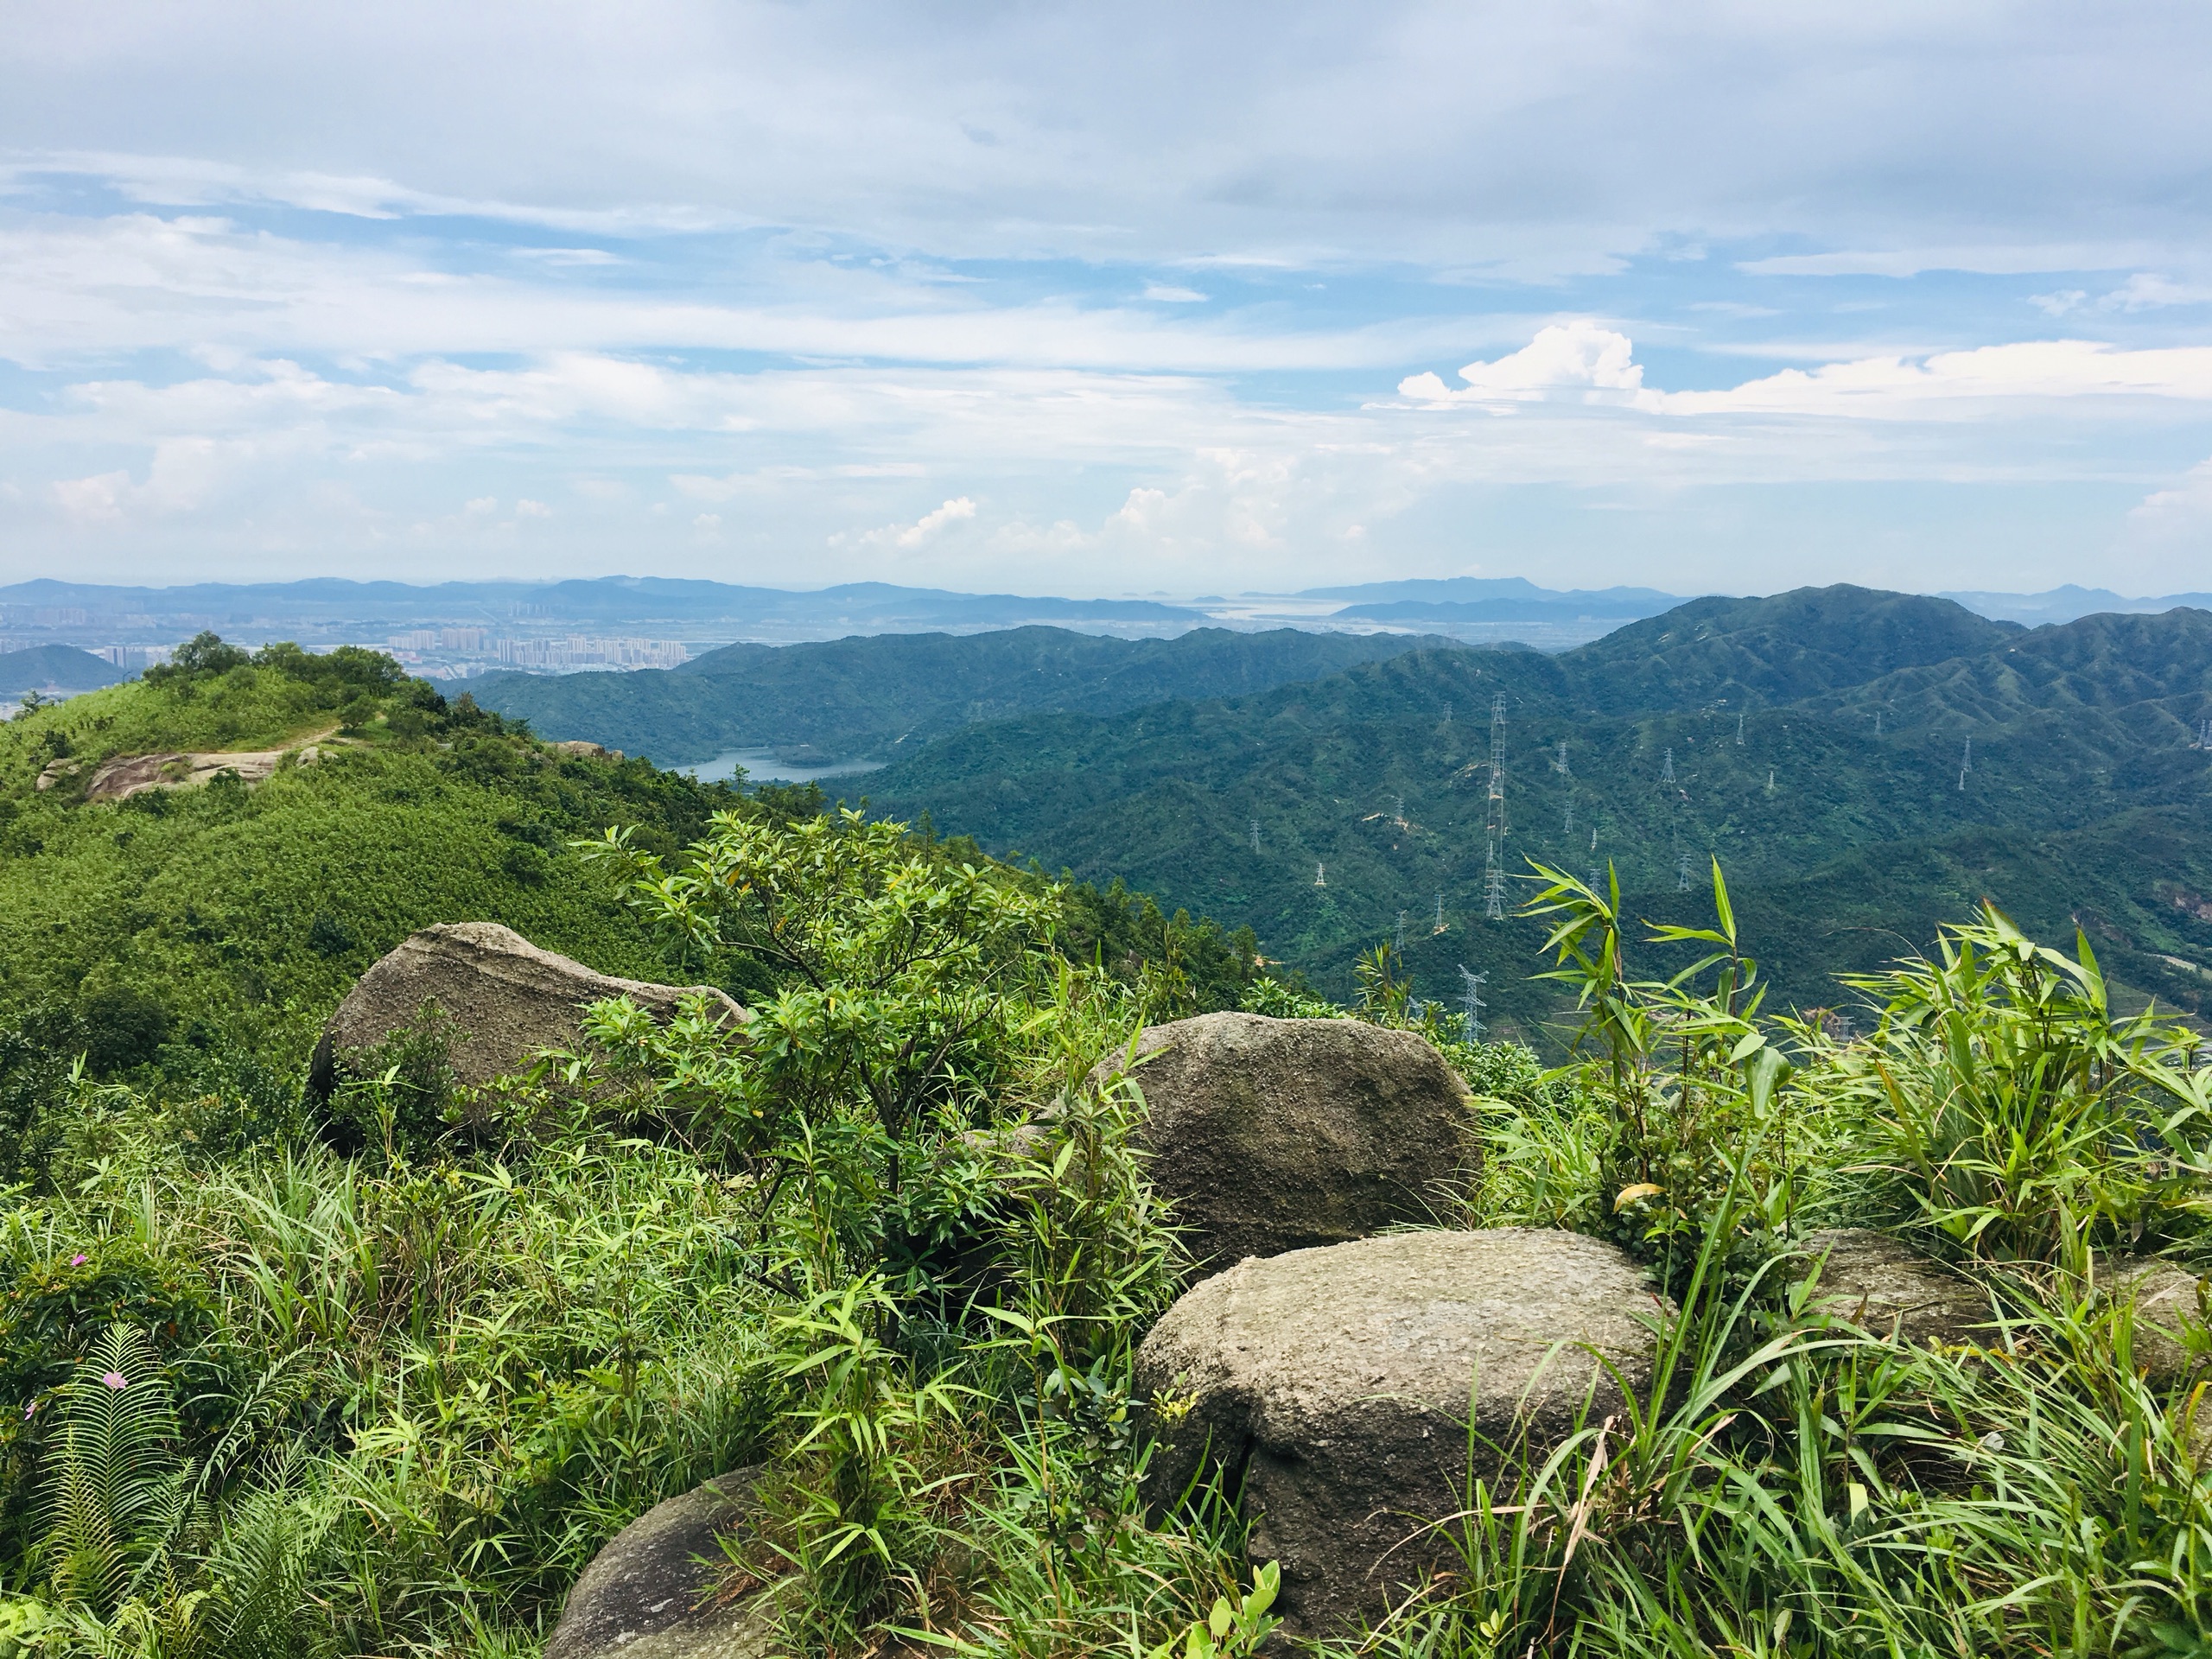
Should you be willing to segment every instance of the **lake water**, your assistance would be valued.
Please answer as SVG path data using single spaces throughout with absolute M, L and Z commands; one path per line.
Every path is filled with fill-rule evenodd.
M 750 782 L 802 783 L 829 779 L 880 769 L 882 763 L 850 760 L 817 766 L 779 762 L 771 749 L 753 748 L 728 752 L 709 761 L 683 769 L 703 783 L 730 779 L 735 768 L 743 766 Z

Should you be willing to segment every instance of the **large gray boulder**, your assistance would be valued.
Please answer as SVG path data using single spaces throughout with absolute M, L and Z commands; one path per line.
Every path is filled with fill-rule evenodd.
M 1913 1347 L 1974 1344 L 1986 1341 L 1993 1318 L 1987 1293 L 1971 1281 L 1916 1253 L 1896 1237 L 1869 1229 L 1839 1229 L 1811 1235 L 1799 1246 L 1819 1268 L 1819 1276 L 1807 1309 L 1820 1316 L 1849 1322 L 1884 1338 Z
M 1294 1636 L 1334 1635 L 1387 1606 L 1394 1586 L 1418 1581 L 1449 1553 L 1421 1525 L 1459 1509 L 1470 1458 L 1469 1408 L 1472 1400 L 1475 1474 L 1487 1478 L 1521 1457 L 1539 1460 L 1586 1420 L 1592 1427 L 1623 1411 L 1619 1379 L 1641 1394 L 1650 1382 L 1660 1300 L 1643 1274 L 1612 1245 L 1562 1231 L 1410 1231 L 1243 1262 L 1186 1292 L 1146 1338 L 1136 1361 L 1137 1385 L 1151 1402 L 1157 1440 L 1144 1494 L 1156 1511 L 1208 1470 L 1242 1473 L 1239 1502 L 1253 1522 L 1249 1554 L 1281 1564 L 1280 1609 Z
M 1151 1156 L 1147 1175 L 1173 1206 L 1196 1259 L 1216 1265 L 1365 1237 L 1395 1224 L 1432 1220 L 1444 1186 L 1473 1171 L 1471 1096 L 1459 1078 L 1421 1036 L 1346 1020 L 1287 1020 L 1222 1012 L 1143 1030 L 1135 1049 L 1143 1062 L 1133 1073 L 1148 1107 L 1136 1141 Z M 1116 1055 L 1092 1074 L 1100 1084 L 1122 1063 Z
M 756 1467 L 726 1475 L 655 1507 L 607 1542 L 586 1568 L 567 1598 L 558 1624 L 543 1649 L 544 1659 L 598 1659 L 620 1654 L 622 1659 L 766 1659 L 774 1648 L 772 1614 L 760 1600 L 717 1605 L 710 1598 L 722 1555 L 717 1535 L 740 1526 L 758 1511 L 752 1491 L 762 1470 Z
M 542 1049 L 571 1049 L 582 1039 L 581 1011 L 594 1001 L 626 995 L 660 1020 L 674 1015 L 680 998 L 693 992 L 705 996 L 728 1023 L 742 1023 L 750 1015 L 722 991 L 705 987 L 681 988 L 601 975 L 570 958 L 543 950 L 507 927 L 489 922 L 438 924 L 414 933 L 365 971 L 331 1017 L 314 1058 L 310 1082 L 319 1093 L 328 1094 L 348 1052 L 372 1048 L 416 1021 L 427 1002 L 434 1002 L 454 1023 L 448 1059 L 455 1075 L 463 1084 L 478 1084 L 526 1071 Z

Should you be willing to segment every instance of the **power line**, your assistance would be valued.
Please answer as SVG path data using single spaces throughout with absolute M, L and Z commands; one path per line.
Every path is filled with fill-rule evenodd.
M 1485 917 L 1498 921 L 1504 918 L 1503 878 L 1501 848 L 1508 830 L 1504 790 L 1505 726 L 1503 693 L 1495 694 L 1492 703 L 1491 762 L 1487 804 L 1485 893 Z

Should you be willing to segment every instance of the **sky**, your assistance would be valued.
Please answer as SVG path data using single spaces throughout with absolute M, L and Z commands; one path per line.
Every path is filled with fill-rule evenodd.
M 1261 591 L 1411 576 L 1522 575 L 1547 585 L 1757 593 L 1839 579 L 1920 591 L 2084 584 L 2146 594 L 2212 585 L 2212 7 L 1981 3 L 378 3 L 15 0 L 0 37 L 0 576 L 121 582 L 667 575 L 799 588 L 857 580 L 1079 596 Z

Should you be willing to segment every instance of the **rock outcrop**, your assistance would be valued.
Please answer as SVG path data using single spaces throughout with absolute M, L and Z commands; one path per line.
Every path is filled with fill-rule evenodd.
M 1476 1474 L 1484 1478 L 1521 1455 L 1538 1459 L 1573 1432 L 1586 1407 L 1592 1427 L 1622 1410 L 1620 1389 L 1599 1355 L 1636 1390 L 1649 1382 L 1661 1303 L 1644 1275 L 1614 1246 L 1567 1232 L 1506 1229 L 1403 1232 L 1243 1262 L 1186 1292 L 1146 1338 L 1136 1362 L 1137 1383 L 1152 1405 L 1157 1439 L 1145 1494 L 1156 1510 L 1209 1468 L 1242 1476 L 1239 1501 L 1253 1521 L 1250 1555 L 1281 1564 L 1281 1609 L 1294 1635 L 1331 1635 L 1385 1606 L 1394 1585 L 1417 1581 L 1447 1552 L 1421 1525 L 1459 1509 L 1468 1465 L 1471 1398 Z
M 1149 1178 L 1173 1205 L 1196 1259 L 1220 1268 L 1249 1255 L 1264 1256 L 1364 1237 L 1395 1224 L 1431 1219 L 1443 1185 L 1472 1172 L 1470 1092 L 1430 1044 L 1416 1034 L 1344 1020 L 1286 1020 L 1224 1012 L 1145 1029 L 1136 1047 L 1145 1062 L 1133 1072 L 1148 1108 L 1136 1141 L 1150 1154 Z M 1092 1074 L 1100 1082 L 1116 1058 Z
M 1914 1347 L 1974 1344 L 1986 1339 L 1993 1316 L 1987 1294 L 1972 1281 L 1918 1255 L 1896 1237 L 1871 1229 L 1840 1229 L 1812 1235 L 1799 1246 L 1821 1267 L 1809 1311 L 1850 1322 L 1876 1335 Z
M 2151 1256 L 2111 1263 L 2102 1283 L 2107 1293 L 2133 1308 L 2133 1360 L 2154 1386 L 2169 1387 L 2186 1382 L 2212 1362 L 2203 1344 L 2208 1333 L 2199 1276 L 2170 1261 Z M 2196 1337 L 2200 1348 L 2192 1352 L 2187 1338 Z M 2212 1410 L 2207 1410 L 2208 1428 L 2212 1428 Z
M 709 1598 L 721 1554 L 717 1536 L 741 1524 L 754 1512 L 753 1490 L 760 1471 L 755 1468 L 730 1473 L 655 1507 L 611 1540 L 591 1561 L 571 1590 L 555 1631 L 544 1647 L 544 1659 L 765 1659 L 773 1650 L 772 1625 L 766 1610 L 756 1605 L 715 1605 Z
M 435 925 L 413 934 L 365 971 L 331 1017 L 310 1070 L 312 1087 L 327 1096 L 347 1052 L 375 1047 L 416 1020 L 426 1003 L 434 1002 L 454 1024 L 448 1059 L 461 1083 L 477 1084 L 527 1070 L 542 1049 L 573 1047 L 581 1039 L 581 1010 L 591 1002 L 626 995 L 660 1019 L 672 1016 L 681 998 L 696 991 L 721 1010 L 724 1023 L 743 1022 L 749 1014 L 724 993 L 709 987 L 682 988 L 601 975 L 573 959 L 543 950 L 502 925 L 473 922 Z
M 618 749 L 610 749 L 594 741 L 581 740 L 564 740 L 550 742 L 546 746 L 551 752 L 569 757 L 619 760 L 624 759 L 624 753 Z
M 285 748 L 262 751 L 162 753 L 115 758 L 102 763 L 92 773 L 85 791 L 87 801 L 124 799 L 148 789 L 187 787 L 207 783 L 224 772 L 234 772 L 242 783 L 260 783 L 273 774 L 287 754 L 295 754 L 302 764 L 313 764 L 319 752 L 311 747 L 298 750 Z

